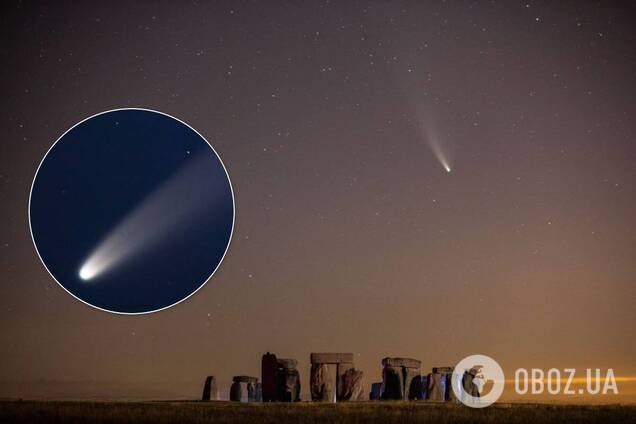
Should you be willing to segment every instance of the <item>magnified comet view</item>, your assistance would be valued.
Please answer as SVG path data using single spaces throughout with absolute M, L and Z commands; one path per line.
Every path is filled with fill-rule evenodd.
M 177 231 L 187 225 L 214 201 L 216 194 L 210 186 L 197 184 L 205 175 L 207 163 L 205 156 L 201 154 L 190 163 L 180 170 L 145 199 L 109 233 L 82 265 L 79 271 L 80 278 L 87 281 L 92 280 L 140 252 L 149 248 L 154 244 L 161 243 L 166 236 Z

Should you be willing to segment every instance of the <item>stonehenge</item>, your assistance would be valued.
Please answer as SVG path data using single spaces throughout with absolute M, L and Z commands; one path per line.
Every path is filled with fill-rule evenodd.
M 220 400 L 219 391 L 217 385 L 215 376 L 208 376 L 205 381 L 204 386 L 202 397 L 202 401 Z
M 354 368 L 352 353 L 311 353 L 310 358 L 311 365 L 310 378 L 310 387 L 311 397 L 313 401 L 324 401 L 329 402 L 359 400 L 364 396 L 363 381 L 363 372 Z
M 395 357 L 386 357 L 381 360 L 382 370 L 382 381 L 371 384 L 367 397 L 371 400 L 403 400 L 458 401 L 452 388 L 453 384 L 463 389 L 462 391 L 475 397 L 480 397 L 478 387 L 474 382 L 479 370 L 474 368 L 466 371 L 452 382 L 454 367 L 433 367 L 427 375 L 421 374 L 421 361 L 413 358 Z M 298 370 L 298 362 L 294 359 L 277 358 L 275 354 L 268 352 L 262 355 L 261 368 L 261 381 L 256 377 L 245 375 L 233 376 L 229 394 L 230 401 L 241 402 L 297 402 L 301 400 L 300 374 Z M 312 401 L 332 402 L 361 400 L 367 396 L 364 391 L 363 372 L 354 368 L 354 355 L 350 353 L 310 353 L 310 379 L 309 390 Z M 216 376 L 208 376 L 205 381 L 202 396 L 202 401 L 221 400 Z
M 262 397 L 264 402 L 280 401 L 283 402 L 293 402 L 300 401 L 300 392 L 301 388 L 300 381 L 300 375 L 297 369 L 297 361 L 293 359 L 287 359 L 277 358 L 275 355 L 268 352 L 262 356 L 262 382 L 263 392 Z
M 258 381 L 257 377 L 245 376 L 233 376 L 233 382 L 230 388 L 230 401 L 243 402 L 255 402 L 259 400 L 257 391 Z

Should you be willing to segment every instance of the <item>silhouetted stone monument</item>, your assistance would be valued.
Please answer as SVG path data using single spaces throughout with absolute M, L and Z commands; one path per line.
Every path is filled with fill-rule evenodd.
M 335 376 L 336 372 L 336 368 L 334 364 L 312 363 L 310 373 L 310 388 L 311 396 L 313 401 L 321 401 L 332 402 L 336 400 Z
M 382 359 L 383 373 L 382 371 L 384 390 L 381 399 L 394 400 L 406 400 L 421 399 L 421 379 L 420 375 L 421 361 L 410 358 L 387 358 Z
M 276 401 L 287 402 L 293 402 L 300 401 L 301 384 L 300 383 L 300 375 L 297 369 L 297 361 L 293 359 L 275 358 L 277 356 L 268 352 L 262 356 L 262 373 L 263 395 L 263 401 L 268 402 Z
M 230 400 L 238 402 L 253 402 L 257 401 L 257 393 L 256 386 L 259 380 L 255 377 L 247 376 L 233 376 L 233 382 L 230 388 Z M 244 396 L 246 393 L 247 397 Z
M 419 399 L 427 399 L 428 397 L 428 376 L 423 374 L 420 378 L 420 395 Z
M 372 383 L 371 386 L 371 390 L 369 395 L 369 399 L 372 400 L 380 400 L 382 395 L 382 391 L 383 383 L 378 382 L 376 383 Z
M 256 402 L 261 402 L 263 401 L 262 392 L 262 383 L 258 382 L 260 383 L 256 383 L 255 388 L 256 386 Z
M 241 383 L 237 381 L 233 381 L 233 382 L 230 388 L 230 401 L 241 402 L 242 400 L 242 390 Z
M 360 370 L 356 370 L 353 368 L 349 368 L 342 374 L 340 390 L 337 397 L 338 400 L 362 400 L 364 396 L 363 377 L 363 372 Z
M 300 383 L 300 375 L 297 369 L 297 361 L 293 359 L 279 359 L 277 360 L 278 366 L 277 375 L 278 373 L 278 387 L 279 389 L 278 400 L 286 402 L 295 402 L 300 401 L 301 384 Z
M 278 378 L 277 374 L 278 366 L 276 355 L 268 352 L 262 356 L 261 378 L 262 384 L 262 394 L 264 402 L 272 402 L 278 400 Z
M 453 367 L 436 367 L 432 369 L 432 373 L 428 375 L 428 380 L 427 399 L 437 401 L 444 401 L 449 400 L 455 395 L 451 395 L 448 391 L 452 392 L 451 381 L 452 377 Z
M 219 400 L 220 398 L 219 391 L 217 385 L 215 376 L 208 376 L 205 381 L 204 386 L 202 397 L 202 401 Z
M 356 370 L 353 365 L 353 353 L 311 353 L 310 358 L 311 365 L 310 380 L 310 389 L 312 400 L 317 401 L 325 401 L 329 402 L 355 400 L 361 400 L 364 395 L 363 382 L 363 375 L 362 371 Z

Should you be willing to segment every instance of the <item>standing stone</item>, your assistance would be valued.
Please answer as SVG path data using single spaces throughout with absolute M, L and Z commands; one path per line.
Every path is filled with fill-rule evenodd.
M 217 385 L 215 376 L 208 376 L 205 381 L 204 386 L 202 397 L 202 401 L 219 400 L 220 398 L 219 391 Z
M 363 378 L 363 372 L 360 370 L 356 370 L 353 368 L 348 368 L 342 376 L 341 379 L 341 389 L 337 399 L 344 401 L 354 401 L 363 400 L 364 395 Z
M 389 400 L 403 400 L 403 389 L 404 385 L 402 372 L 401 368 L 395 368 L 386 364 L 383 368 L 382 373 L 384 388 L 382 399 Z
M 371 390 L 369 395 L 369 399 L 372 400 L 377 400 L 381 399 L 382 393 L 382 389 L 383 383 L 378 382 L 376 383 L 372 383 L 371 386 Z
M 457 398 L 453 390 L 453 384 L 457 384 L 457 381 L 453 382 L 453 375 L 454 374 L 450 373 L 445 375 L 446 377 L 446 400 L 451 401 L 457 401 Z
M 421 387 L 420 395 L 419 399 L 428 399 L 428 376 L 424 375 L 420 377 L 420 389 Z
M 427 399 L 434 401 L 440 401 L 444 400 L 444 394 L 442 390 L 441 384 L 441 374 L 431 373 L 428 376 L 428 387 L 427 391 L 428 395 Z
M 277 401 L 286 402 L 295 402 L 300 400 L 300 393 L 301 389 L 300 382 L 300 375 L 297 369 L 297 363 L 296 359 L 278 358 L 275 355 L 268 352 L 262 358 L 262 370 L 263 400 L 267 402 Z
M 261 402 L 263 401 L 262 390 L 262 383 L 258 382 L 260 383 L 256 383 L 255 388 L 256 386 L 256 402 Z
M 248 402 L 255 402 L 257 401 L 256 388 L 256 383 L 252 382 L 248 382 L 247 385 Z
M 361 371 L 356 371 L 353 365 L 353 353 L 311 353 L 310 358 L 311 363 L 310 390 L 313 401 L 325 401 L 334 402 L 338 400 L 356 400 L 362 398 L 364 390 L 362 380 L 363 375 Z
M 250 402 L 254 402 L 257 400 L 256 385 L 258 383 L 258 379 L 256 377 L 246 376 L 233 376 L 233 382 L 230 389 L 230 400 L 240 402 L 245 401 Z M 244 390 L 243 385 L 246 385 L 245 389 Z M 243 397 L 247 394 L 246 398 Z
M 354 369 L 354 366 L 352 360 L 350 361 L 336 363 L 336 394 L 337 400 L 348 400 L 345 397 L 347 389 L 344 386 L 345 380 L 345 375 L 349 370 Z
M 279 360 L 278 378 L 279 380 L 278 388 L 279 388 L 278 400 L 285 402 L 295 402 L 300 401 L 300 393 L 301 389 L 300 380 L 300 375 L 296 367 L 297 361 L 289 359 Z
M 383 369 L 382 373 L 383 377 L 384 391 L 382 397 L 384 399 L 394 400 L 421 399 L 421 382 L 420 373 L 421 361 L 410 358 L 384 358 L 382 361 Z
M 261 376 L 263 396 L 263 402 L 272 402 L 278 400 L 278 385 L 279 383 L 277 374 L 278 372 L 278 362 L 275 354 L 267 353 L 262 356 L 262 370 Z
M 336 387 L 334 387 L 335 376 L 330 369 L 333 365 L 322 363 L 312 363 L 310 375 L 310 389 L 312 400 L 316 401 L 333 402 L 336 398 Z
M 443 401 L 450 400 L 449 390 L 452 391 L 451 382 L 453 367 L 436 367 L 432 369 L 432 373 L 428 375 L 428 398 L 426 399 L 437 401 Z
M 242 390 L 241 383 L 237 381 L 233 381 L 233 382 L 230 388 L 230 401 L 239 402 L 243 401 L 242 400 Z
M 411 368 L 403 367 L 404 379 L 404 398 L 408 400 L 416 400 L 421 399 L 421 373 L 419 368 Z

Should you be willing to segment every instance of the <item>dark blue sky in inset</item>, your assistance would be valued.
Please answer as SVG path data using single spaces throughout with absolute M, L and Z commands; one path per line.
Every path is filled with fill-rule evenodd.
M 68 291 L 91 305 L 112 311 L 133 313 L 157 310 L 180 301 L 199 288 L 220 263 L 230 239 L 233 222 L 233 199 L 228 177 L 219 158 L 202 137 L 178 120 L 156 112 L 136 109 L 127 109 L 109 112 L 92 117 L 71 129 L 55 144 L 44 159 L 34 182 L 30 206 L 32 233 L 42 260 L 53 275 Z M 95 278 L 85 281 L 78 276 L 81 266 L 106 238 L 116 232 L 120 224 L 147 202 L 154 193 L 163 199 L 136 222 L 128 226 L 123 235 L 125 246 L 140 244 L 137 248 Z M 171 218 L 177 207 L 181 212 L 178 218 Z M 165 188 L 172 182 L 172 192 Z

